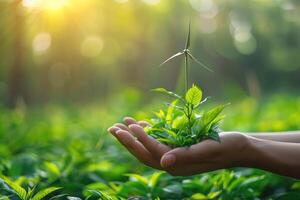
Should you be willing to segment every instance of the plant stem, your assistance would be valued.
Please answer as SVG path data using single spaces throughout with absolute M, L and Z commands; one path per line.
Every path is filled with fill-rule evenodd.
M 185 93 L 187 93 L 189 85 L 189 79 L 188 78 L 189 74 L 188 69 L 188 54 L 185 52 L 184 56 L 185 54 Z
M 187 54 L 188 50 L 188 49 L 183 50 L 186 52 L 184 53 L 185 59 L 185 92 L 186 94 L 189 88 L 189 73 L 188 52 Z M 187 105 L 187 112 L 186 116 L 188 120 L 188 124 L 189 134 L 191 134 L 191 129 L 192 125 L 191 122 L 191 118 L 193 110 L 194 109 L 190 108 L 190 105 Z

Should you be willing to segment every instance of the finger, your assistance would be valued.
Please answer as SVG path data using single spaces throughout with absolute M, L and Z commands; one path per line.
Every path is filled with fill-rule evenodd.
M 151 124 L 146 121 L 139 121 L 138 124 L 139 125 L 144 128 L 148 126 L 151 126 Z
M 107 129 L 107 131 L 111 133 L 111 134 L 115 136 L 116 131 L 120 130 L 120 128 L 118 127 L 113 126 Z
M 114 125 L 114 126 L 119 128 L 123 130 L 129 131 L 129 130 L 127 126 L 121 123 L 117 123 L 115 124 Z
M 141 143 L 136 140 L 135 139 L 128 131 L 120 130 L 119 129 L 116 133 L 116 137 L 123 146 L 140 161 L 145 164 L 151 167 L 159 169 L 161 168 L 158 161 L 154 159 L 154 158 Z
M 132 124 L 137 124 L 137 122 L 134 118 L 130 117 L 125 117 L 123 120 L 126 125 L 128 126 Z
M 141 126 L 134 124 L 133 124 L 129 126 L 129 129 L 134 133 L 137 138 L 152 155 L 156 158 L 160 159 L 162 155 L 171 150 L 171 148 L 159 142 L 150 136 L 145 132 Z
M 182 148 L 177 148 L 170 151 L 163 155 L 160 161 L 160 165 L 165 168 L 169 167 L 173 165 L 178 165 L 184 163 L 195 163 L 200 160 L 195 159 L 193 153 L 190 148 L 180 147 Z
M 124 121 L 124 123 L 128 125 L 128 126 L 132 124 L 137 124 L 143 127 L 151 126 L 150 123 L 149 123 L 146 121 L 138 121 L 138 122 L 133 118 L 129 117 L 125 117 L 123 121 Z
M 194 163 L 203 162 L 207 160 L 208 157 L 212 160 L 215 158 L 210 158 L 210 155 L 213 155 L 217 151 L 216 142 L 210 140 L 206 140 L 202 142 L 197 144 L 190 147 L 184 147 L 176 148 L 170 151 L 163 155 L 160 162 L 161 166 L 166 167 L 177 164 L 184 163 Z

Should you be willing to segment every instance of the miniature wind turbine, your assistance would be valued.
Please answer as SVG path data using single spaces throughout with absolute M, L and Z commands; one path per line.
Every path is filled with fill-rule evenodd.
M 195 62 L 199 65 L 206 69 L 207 70 L 211 72 L 214 72 L 205 65 L 194 57 L 191 52 L 189 48 L 190 46 L 190 24 L 189 22 L 189 27 L 186 41 L 185 48 L 181 51 L 173 55 L 167 59 L 162 63 L 159 65 L 161 66 L 179 56 L 184 55 L 185 59 L 185 84 L 186 82 L 185 89 L 187 92 L 189 83 L 188 76 L 189 78 L 188 71 L 188 63 L 189 65 L 188 60 L 189 62 L 188 58 L 192 59 Z

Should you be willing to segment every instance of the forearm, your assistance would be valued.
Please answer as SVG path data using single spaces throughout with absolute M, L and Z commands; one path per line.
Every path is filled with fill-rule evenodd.
M 300 144 L 293 143 L 272 141 L 268 140 L 264 140 L 252 137 L 249 137 L 249 143 L 248 154 L 245 163 L 248 167 L 252 167 L 261 169 L 265 170 L 286 176 L 289 176 L 295 178 L 300 179 Z
M 280 132 L 262 133 L 246 133 L 249 135 L 256 138 L 266 140 L 270 140 L 284 142 L 296 143 L 300 143 L 300 131 L 289 131 L 285 132 Z

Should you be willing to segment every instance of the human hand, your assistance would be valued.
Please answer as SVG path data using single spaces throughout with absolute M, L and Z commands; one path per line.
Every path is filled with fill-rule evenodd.
M 161 166 L 172 175 L 184 176 L 198 174 L 206 172 L 234 167 L 247 167 L 253 158 L 251 157 L 250 146 L 250 138 L 247 136 L 240 133 L 234 132 L 220 133 L 221 144 L 213 140 L 205 140 L 197 144 L 193 145 L 189 147 L 182 147 L 173 149 L 165 153 L 162 157 L 160 161 Z
M 189 147 L 183 147 L 172 149 L 166 145 L 159 142 L 147 134 L 142 128 L 148 125 L 148 123 L 140 121 L 139 123 L 132 118 L 125 117 L 124 122 L 126 124 L 116 124 L 108 130 L 139 160 L 146 165 L 154 168 L 164 170 L 173 175 L 178 176 L 186 176 L 227 168 L 240 166 L 241 167 L 246 165 L 246 163 L 249 159 L 249 138 L 243 134 L 231 132 L 220 134 L 221 143 L 211 140 L 207 140 Z
M 171 150 L 171 148 L 159 142 L 147 134 L 142 128 L 150 125 L 144 121 L 136 121 L 135 119 L 128 117 L 124 117 L 124 124 L 120 123 L 115 124 L 110 128 L 108 130 L 112 135 L 116 137 L 121 144 L 133 155 L 141 162 L 150 167 L 162 170 L 163 169 L 160 164 L 160 160 L 163 155 L 167 152 Z

